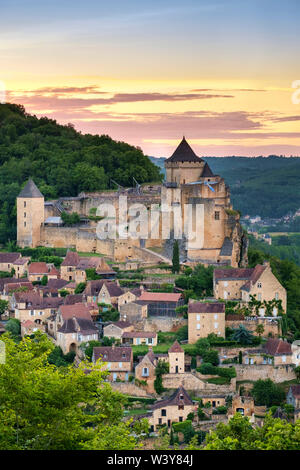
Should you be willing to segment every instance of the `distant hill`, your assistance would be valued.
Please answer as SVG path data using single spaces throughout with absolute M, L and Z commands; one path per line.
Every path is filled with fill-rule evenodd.
M 258 214 L 264 217 L 280 217 L 290 212 L 294 212 L 300 208 L 300 157 L 292 157 L 288 158 L 276 156 L 250 158 L 246 157 L 207 157 L 203 159 L 208 162 L 214 173 L 222 176 L 230 187 L 231 191 L 231 198 L 235 209 L 240 210 L 242 214 L 254 215 Z M 149 157 L 162 170 L 164 165 L 164 158 L 159 158 Z
M 94 191 L 116 187 L 111 181 L 111 178 L 123 186 L 133 186 L 133 176 L 138 179 L 139 183 L 161 181 L 162 177 L 159 170 L 141 150 L 126 143 L 115 141 L 106 135 L 100 135 L 82 134 L 74 129 L 72 125 L 60 125 L 54 120 L 44 117 L 38 118 L 27 113 L 22 105 L 9 104 L 0 104 L 0 244 L 16 238 L 16 215 L 15 200 L 22 186 L 28 178 L 32 177 L 45 197 L 54 199 L 61 196 L 73 196 L 82 191 Z M 101 133 L 101 123 L 98 129 Z

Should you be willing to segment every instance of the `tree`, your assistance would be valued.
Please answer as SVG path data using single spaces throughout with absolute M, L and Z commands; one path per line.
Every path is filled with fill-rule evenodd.
M 180 269 L 179 250 L 179 245 L 178 240 L 175 240 L 174 245 L 173 243 L 173 248 L 172 267 L 172 272 L 175 273 L 179 273 Z
M 4 315 L 8 309 L 9 303 L 8 301 L 0 299 L 0 320 L 2 317 L 2 315 Z
M 285 398 L 285 394 L 283 390 L 270 379 L 269 378 L 264 380 L 260 379 L 256 381 L 251 391 L 253 397 L 256 405 L 264 405 L 268 407 L 275 405 L 279 405 L 283 402 Z
M 240 413 L 236 413 L 230 420 L 228 424 L 219 423 L 214 431 L 207 435 L 204 450 L 299 450 L 300 444 L 300 423 L 299 419 L 294 425 L 278 418 L 273 418 L 270 413 L 267 416 L 262 427 L 252 428 L 247 416 L 243 417 Z
M 233 330 L 233 334 L 231 335 L 231 339 L 240 343 L 241 344 L 251 344 L 253 340 L 253 335 L 251 331 L 247 329 L 244 325 L 240 324 L 238 328 L 234 329 Z
M 256 330 L 255 330 L 256 332 L 259 336 L 260 338 L 261 336 L 264 332 L 264 327 L 262 323 L 260 323 L 256 326 Z
M 47 275 L 45 275 L 42 277 L 41 284 L 42 286 L 46 286 L 48 282 L 48 278 Z
M 157 394 L 161 394 L 164 390 L 163 384 L 162 381 L 162 375 L 168 373 L 169 369 L 168 363 L 167 363 L 163 361 L 159 360 L 156 366 L 155 371 L 155 375 L 156 377 L 154 383 L 154 388 Z
M 84 282 L 80 282 L 76 287 L 74 293 L 76 294 L 80 294 L 84 291 L 86 287 L 86 283 Z
M 0 424 L 0 449 L 33 450 L 116 449 L 133 449 L 137 441 L 127 423 L 122 423 L 124 395 L 114 391 L 109 384 L 104 382 L 107 373 L 99 360 L 96 366 L 82 362 L 77 368 L 71 365 L 61 368 L 48 363 L 48 357 L 54 346 L 45 334 L 36 332 L 33 339 L 25 338 L 17 344 L 7 333 L 1 336 L 6 345 L 6 361 L 0 368 L 1 419 Z
M 10 332 L 13 337 L 17 337 L 20 336 L 21 332 L 21 324 L 19 320 L 17 319 L 11 318 L 13 319 L 8 320 L 5 326 L 6 331 L 9 332 Z
M 300 366 L 296 366 L 298 367 L 295 367 L 294 371 L 296 375 L 297 380 L 299 383 L 300 379 Z

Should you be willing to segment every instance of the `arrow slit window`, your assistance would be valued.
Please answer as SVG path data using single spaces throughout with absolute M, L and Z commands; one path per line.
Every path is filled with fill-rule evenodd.
M 220 212 L 219 211 L 215 211 L 215 220 L 220 220 Z

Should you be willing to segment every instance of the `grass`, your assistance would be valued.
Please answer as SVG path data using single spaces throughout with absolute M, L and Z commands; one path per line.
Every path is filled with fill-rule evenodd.
M 226 377 L 214 377 L 216 378 L 211 378 L 206 380 L 207 383 L 209 383 L 217 385 L 221 385 L 230 384 L 231 379 Z
M 131 410 L 126 410 L 125 409 L 124 414 L 127 418 L 127 416 L 132 416 L 141 415 L 146 413 L 149 412 L 149 409 L 133 409 Z

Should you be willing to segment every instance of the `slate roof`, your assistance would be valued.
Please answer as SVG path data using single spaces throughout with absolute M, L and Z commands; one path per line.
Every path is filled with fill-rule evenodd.
M 169 162 L 195 162 L 199 163 L 203 160 L 197 156 L 192 149 L 186 140 L 184 136 L 182 140 L 180 143 L 172 155 L 172 156 L 167 159 L 166 160 L 167 164 Z
M 181 347 L 177 340 L 173 343 L 173 344 L 168 351 L 169 352 L 184 352 L 184 351 Z
M 201 177 L 211 177 L 215 176 L 207 163 L 207 161 L 204 166 L 203 171 Z
M 254 268 L 231 268 L 227 269 L 215 269 L 214 272 L 214 276 L 216 280 L 237 279 L 246 280 L 250 279 L 251 276 Z
M 224 240 L 222 247 L 220 251 L 220 256 L 231 256 L 232 254 L 233 247 L 233 243 L 227 236 Z
M 42 198 L 44 197 L 35 184 L 32 179 L 31 180 L 30 178 L 24 187 L 21 191 L 18 196 L 20 198 Z
M 160 408 L 162 408 L 168 406 L 189 405 L 193 405 L 193 403 L 190 397 L 184 388 L 181 386 L 168 398 L 164 400 L 159 401 L 153 404 L 151 408 L 154 410 Z
M 74 318 L 67 318 L 64 322 L 62 326 L 58 329 L 58 332 L 63 333 L 72 333 L 79 332 L 86 335 L 93 334 L 97 333 L 98 331 L 97 327 L 93 324 L 92 320 L 91 320 L 84 318 L 79 318 L 72 317 Z
M 86 300 L 84 294 L 68 294 L 64 299 L 64 304 L 67 305 L 73 305 L 77 303 L 82 303 Z
M 38 309 L 53 308 L 57 308 L 62 305 L 64 299 L 60 297 L 42 297 L 38 294 L 33 292 L 16 292 L 14 295 L 17 302 L 26 304 L 26 308 L 31 309 Z
M 123 329 L 131 326 L 133 325 L 129 322 L 123 321 L 119 321 L 111 323 L 113 325 L 118 326 L 116 327 Z
M 14 263 L 17 259 L 21 257 L 21 254 L 16 252 L 0 252 L 0 263 Z
M 267 342 L 265 343 L 264 348 L 264 352 L 270 355 L 274 356 L 287 355 L 292 355 L 291 344 L 285 341 L 283 341 L 279 339 L 275 339 L 269 338 Z
M 16 282 L 16 278 L 0 278 L 0 292 L 2 292 L 5 286 L 10 283 L 14 283 Z M 30 281 L 26 278 L 22 278 L 22 282 L 28 282 Z
M 193 302 L 189 304 L 188 309 L 188 313 L 220 313 L 225 312 L 225 304 L 223 303 L 213 302 L 209 303 L 201 302 Z
M 51 289 L 61 289 L 70 282 L 63 279 L 49 279 L 47 285 L 48 288 Z
M 116 347 L 113 346 L 109 347 L 94 347 L 93 350 L 93 354 L 95 361 L 99 359 L 100 358 L 105 362 L 130 362 L 132 359 L 132 348 L 128 346 L 120 347 Z

